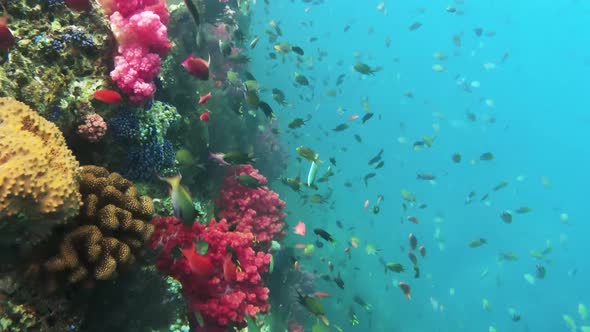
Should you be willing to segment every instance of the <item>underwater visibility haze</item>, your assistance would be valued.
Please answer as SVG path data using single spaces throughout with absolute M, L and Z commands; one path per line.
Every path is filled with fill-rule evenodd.
M 586 94 L 590 75 L 589 3 L 579 0 L 552 1 L 462 0 L 437 1 L 355 0 L 0 0 L 0 331 L 224 332 L 229 331 L 302 332 L 357 331 L 508 332 L 543 331 L 590 332 L 588 272 L 588 213 L 585 200 L 590 162 L 587 128 L 590 124 Z

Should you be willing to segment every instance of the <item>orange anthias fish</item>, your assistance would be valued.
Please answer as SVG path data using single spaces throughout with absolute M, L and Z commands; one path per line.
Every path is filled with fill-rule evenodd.
M 201 255 L 197 252 L 196 248 L 196 244 L 193 242 L 192 246 L 187 249 L 182 249 L 180 250 L 183 255 L 186 259 L 190 270 L 198 276 L 206 279 L 212 276 L 214 267 L 211 262 L 210 258 L 205 255 Z
M 411 298 L 411 293 L 410 286 L 407 284 L 403 282 L 399 282 L 399 286 L 402 291 L 406 297 L 406 298 L 410 300 Z
M 227 255 L 223 260 L 223 272 L 224 278 L 228 281 L 235 281 L 236 279 L 237 273 L 237 269 L 236 267 L 232 261 L 232 259 L 231 255 Z
M 294 227 L 294 234 L 302 236 L 305 236 L 306 234 L 306 228 L 305 224 L 301 221 Z
M 313 293 L 314 298 L 315 297 L 319 297 L 321 298 L 326 297 L 330 297 L 331 295 L 329 293 L 325 292 L 317 292 Z
M 183 60 L 181 64 L 189 73 L 191 75 L 201 80 L 209 80 L 209 73 L 210 57 L 208 62 L 203 59 L 195 56 L 192 52 L 188 57 Z
M 211 92 L 210 92 L 205 95 L 200 97 L 198 102 L 199 104 L 203 104 L 207 102 L 211 97 Z
M 210 112 L 206 111 L 202 113 L 199 117 L 200 121 L 204 122 L 208 122 L 210 118 Z
M 118 104 L 122 102 L 122 96 L 116 91 L 109 89 L 99 89 L 95 91 L 93 95 L 95 99 L 105 103 L 112 104 Z
M 8 27 L 8 14 L 6 9 L 0 0 L 0 7 L 3 11 L 3 16 L 0 16 L 0 50 L 5 50 L 11 48 L 15 43 L 15 39 L 12 33 Z

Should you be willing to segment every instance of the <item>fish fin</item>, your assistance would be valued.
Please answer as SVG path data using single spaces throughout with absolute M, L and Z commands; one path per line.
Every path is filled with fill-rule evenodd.
M 177 175 L 170 177 L 164 177 L 158 176 L 159 179 L 166 182 L 170 185 L 171 189 L 171 190 L 175 190 L 180 184 L 181 179 L 182 177 L 180 173 L 177 174 Z

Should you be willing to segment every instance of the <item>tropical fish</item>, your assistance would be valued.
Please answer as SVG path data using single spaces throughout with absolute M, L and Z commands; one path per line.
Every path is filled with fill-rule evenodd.
M 360 73 L 366 75 L 374 75 L 374 73 L 380 70 L 379 68 L 373 69 L 368 65 L 364 63 L 359 63 L 361 62 L 354 64 L 354 70 L 355 70 Z
M 259 101 L 258 104 L 258 108 L 263 112 L 266 117 L 266 118 L 271 119 L 275 118 L 275 115 L 272 109 L 269 104 L 263 101 Z
M 304 86 L 308 86 L 309 85 L 309 81 L 304 75 L 297 73 L 295 73 L 295 82 L 300 85 Z
M 409 239 L 410 248 L 413 250 L 415 250 L 417 246 L 417 241 L 418 243 L 416 236 L 412 233 L 410 233 L 408 237 Z
M 306 234 L 306 226 L 304 222 L 300 221 L 294 228 L 294 234 L 302 236 L 305 236 Z
M 339 288 L 344 289 L 344 283 L 340 276 L 340 273 L 338 273 L 337 277 L 334 277 L 333 280 Z
M 367 174 L 363 177 L 363 180 L 366 186 L 368 185 L 368 180 L 376 176 L 376 173 L 372 172 L 371 172 Z
M 208 93 L 200 97 L 198 103 L 200 104 L 204 104 L 210 99 L 212 95 L 211 92 Z
M 385 265 L 385 271 L 389 270 L 393 272 L 400 273 L 405 271 L 405 270 L 402 264 L 398 263 L 391 262 L 386 264 Z
M 6 50 L 14 46 L 15 42 L 15 38 L 11 31 L 8 27 L 8 13 L 5 7 L 0 0 L 0 5 L 2 9 L 3 14 L 0 18 L 0 50 Z
M 492 311 L 491 305 L 488 299 L 487 298 L 483 298 L 482 302 L 482 306 L 485 311 L 490 312 Z
M 409 285 L 404 282 L 399 282 L 398 286 L 402 291 L 408 300 L 412 299 L 411 298 L 411 290 Z
M 577 331 L 577 329 L 576 324 L 574 320 L 570 315 L 564 314 L 562 317 L 567 327 L 573 332 Z
M 408 257 L 414 266 L 418 265 L 417 264 L 417 259 L 414 253 L 413 252 L 409 252 L 408 255 Z
M 501 220 L 506 223 L 508 224 L 512 223 L 512 215 L 511 211 L 507 210 L 504 210 L 500 215 Z
M 416 198 L 414 194 L 408 191 L 409 190 L 402 189 L 401 192 L 402 198 L 406 201 L 412 203 L 416 202 Z
M 426 250 L 424 246 L 423 245 L 418 248 L 420 249 L 418 249 L 421 256 L 422 257 L 424 258 L 426 255 Z
M 583 303 L 579 303 L 578 306 L 578 313 L 581 319 L 585 321 L 588 317 L 588 311 L 586 307 Z
M 288 126 L 291 129 L 295 129 L 299 128 L 305 124 L 305 123 L 311 119 L 311 117 L 310 115 L 307 119 L 307 120 L 300 118 L 296 118 L 289 123 Z
M 169 190 L 173 206 L 174 215 L 182 221 L 186 225 L 192 225 L 199 213 L 195 208 L 192 198 L 188 190 L 183 186 L 180 183 L 182 176 L 179 174 L 173 177 L 159 177 L 159 179 L 168 183 L 170 187 Z
M 304 146 L 300 146 L 296 148 L 296 152 L 302 157 L 308 160 L 314 162 L 318 163 L 322 162 L 319 159 L 319 154 L 307 147 Z
M 363 299 L 358 295 L 356 295 L 353 297 L 353 301 L 358 304 L 362 307 L 368 312 L 371 312 L 373 307 L 371 306 L 373 305 L 369 304 Z
M 452 158 L 451 158 L 454 163 L 460 163 L 462 158 L 460 154 L 458 153 L 456 153 L 452 155 Z
M 312 187 L 314 184 L 318 169 L 318 164 L 314 161 L 312 161 L 310 167 L 307 179 L 307 185 L 308 187 Z
M 182 253 L 186 260 L 190 270 L 198 276 L 205 279 L 209 278 L 214 272 L 214 267 L 209 257 L 202 255 L 197 252 L 196 244 L 193 242 L 190 248 L 186 249 L 179 249 Z
M 297 54 L 301 56 L 305 55 L 304 54 L 304 52 L 302 48 L 298 46 L 291 46 L 291 51 L 292 51 Z
M 342 124 L 340 124 L 331 130 L 338 132 L 343 131 L 349 128 L 349 125 L 344 123 Z
M 373 117 L 374 113 L 368 112 L 363 115 L 362 119 L 361 119 L 363 124 L 367 121 Z
M 503 181 L 497 184 L 497 185 L 493 187 L 493 191 L 497 191 L 502 189 L 508 186 L 509 185 L 509 181 Z
M 334 243 L 336 242 L 334 238 L 327 232 L 324 230 L 320 228 L 315 228 L 314 231 L 315 234 L 319 236 L 326 241 L 328 241 Z
M 210 112 L 208 111 L 206 111 L 202 113 L 199 117 L 200 121 L 204 122 L 208 122 L 210 119 Z
M 75 11 L 86 11 L 92 9 L 92 5 L 90 1 L 88 0 L 65 0 L 64 2 L 67 7 Z
M 484 152 L 486 153 L 481 154 L 479 159 L 483 161 L 489 161 L 494 159 L 494 157 L 493 153 L 489 152 Z
M 308 311 L 322 320 L 326 326 L 329 326 L 329 322 L 325 316 L 325 310 L 323 306 L 319 300 L 315 297 L 305 296 L 301 295 L 297 289 L 294 290 L 297 292 L 298 298 L 298 302 L 308 310 Z
M 255 36 L 255 38 L 251 41 L 249 45 L 250 49 L 253 49 L 257 44 L 259 40 L 259 36 Z
M 518 208 L 515 212 L 519 214 L 525 214 L 531 212 L 532 210 L 531 208 L 526 206 L 521 206 L 523 207 Z
M 422 25 L 422 23 L 417 21 L 415 22 L 408 27 L 408 28 L 410 31 L 414 31 L 421 27 Z
M 192 76 L 193 76 L 201 80 L 208 80 L 209 78 L 210 56 L 208 61 L 205 61 L 204 59 L 194 56 L 194 53 L 192 53 L 180 63 Z
M 109 89 L 99 89 L 95 91 L 93 95 L 94 99 L 98 100 L 105 103 L 112 104 L 118 104 L 122 102 L 122 96 L 116 91 Z
M 481 246 L 485 244 L 487 244 L 487 240 L 483 238 L 479 238 L 479 239 L 474 240 L 469 243 L 469 247 L 472 248 L 476 248 Z
M 420 180 L 435 180 L 436 178 L 437 177 L 429 173 L 418 173 L 416 178 Z
M 231 151 L 226 153 L 222 154 L 222 157 L 224 161 L 231 165 L 242 165 L 254 163 L 256 161 L 256 157 L 255 159 L 252 154 L 248 154 L 238 151 Z
M 500 261 L 515 261 L 519 260 L 519 258 L 517 254 L 510 252 L 503 252 L 499 254 L 498 259 Z
M 249 188 L 254 189 L 258 188 L 262 185 L 258 179 L 248 174 L 244 174 L 236 177 L 237 182 L 242 185 Z

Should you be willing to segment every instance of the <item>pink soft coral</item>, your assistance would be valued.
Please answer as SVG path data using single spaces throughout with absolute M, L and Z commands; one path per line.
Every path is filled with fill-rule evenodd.
M 151 245 L 153 249 L 162 248 L 156 263 L 157 269 L 181 281 L 183 293 L 191 311 L 197 310 L 206 322 L 203 331 L 217 331 L 231 323 L 241 325 L 246 315 L 254 316 L 269 309 L 268 298 L 268 289 L 263 285 L 261 274 L 267 271 L 271 258 L 270 254 L 255 251 L 252 247 L 253 234 L 229 231 L 227 222 L 223 219 L 217 222 L 213 218 L 207 227 L 199 223 L 187 226 L 174 217 L 155 217 L 152 222 L 155 227 L 155 232 L 151 239 Z M 205 241 L 208 245 L 207 253 L 202 257 L 212 264 L 213 268 L 209 277 L 196 273 L 187 256 L 179 258 L 174 256 L 175 248 L 179 248 L 181 252 L 194 247 L 195 241 Z
M 231 223 L 236 223 L 236 231 L 246 232 L 254 234 L 257 241 L 263 243 L 265 247 L 268 247 L 273 239 L 278 240 L 284 237 L 285 233 L 284 212 L 285 202 L 281 200 L 278 194 L 266 187 L 267 179 L 254 168 L 248 164 L 237 168 L 230 169 L 227 174 L 221 189 L 220 195 L 216 202 L 220 210 L 219 217 L 227 220 Z M 241 175 L 249 175 L 257 179 L 261 186 L 257 188 L 249 188 L 240 184 L 235 178 Z
M 166 25 L 169 14 L 164 0 L 116 0 L 108 4 L 107 11 L 114 11 L 110 16 L 111 27 L 118 44 L 118 51 L 114 60 L 115 67 L 111 74 L 111 78 L 124 93 L 128 95 L 130 100 L 135 103 L 139 103 L 152 97 L 155 91 L 153 80 L 160 70 L 161 58 L 166 55 L 171 46 L 167 33 Z

